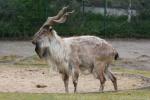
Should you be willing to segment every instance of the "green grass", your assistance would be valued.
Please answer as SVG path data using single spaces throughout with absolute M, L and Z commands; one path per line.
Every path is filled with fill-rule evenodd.
M 143 90 L 138 90 L 134 91 L 136 90 L 121 92 L 123 91 L 119 92 L 111 92 L 99 93 L 95 93 L 79 94 L 45 94 L 47 93 L 43 94 L 36 94 L 20 93 L 0 93 L 0 100 L 150 100 L 150 89 L 147 89 Z

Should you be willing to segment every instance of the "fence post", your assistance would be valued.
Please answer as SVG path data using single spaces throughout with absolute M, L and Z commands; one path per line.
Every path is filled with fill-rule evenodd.
M 129 0 L 128 13 L 128 19 L 127 20 L 129 24 L 131 22 L 131 18 L 132 14 L 131 16 L 132 12 L 131 10 L 132 2 L 133 1 Z
M 104 34 L 106 35 L 106 23 L 107 11 L 107 0 L 104 0 Z M 106 37 L 107 36 L 105 36 L 105 37 Z
M 48 0 L 45 0 L 45 4 L 44 2 L 45 6 L 45 16 L 47 20 L 48 14 Z
M 84 16 L 85 10 L 85 2 L 86 1 L 82 0 L 82 12 Z

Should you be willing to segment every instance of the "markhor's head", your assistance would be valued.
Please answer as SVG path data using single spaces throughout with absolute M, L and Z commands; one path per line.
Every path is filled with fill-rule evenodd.
M 50 40 L 54 35 L 55 34 L 57 33 L 55 31 L 52 27 L 53 25 L 57 23 L 64 23 L 69 15 L 75 11 L 69 12 L 67 12 L 68 7 L 63 7 L 58 13 L 56 16 L 52 17 L 48 17 L 47 21 L 46 21 L 36 34 L 34 36 L 32 42 L 35 46 L 35 50 L 37 54 L 40 58 L 44 58 L 47 57 L 48 53 L 49 55 L 49 50 Z

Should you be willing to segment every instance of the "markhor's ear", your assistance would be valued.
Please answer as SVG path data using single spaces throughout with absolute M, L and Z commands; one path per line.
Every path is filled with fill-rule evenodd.
M 49 28 L 50 33 L 53 29 L 50 25 Z

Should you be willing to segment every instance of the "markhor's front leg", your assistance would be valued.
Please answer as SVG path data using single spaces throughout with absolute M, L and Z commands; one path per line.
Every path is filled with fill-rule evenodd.
M 64 81 L 65 91 L 67 94 L 69 92 L 68 88 L 69 80 L 69 74 L 65 73 L 62 73 L 62 80 Z

